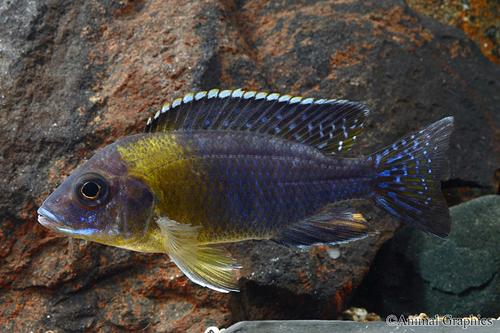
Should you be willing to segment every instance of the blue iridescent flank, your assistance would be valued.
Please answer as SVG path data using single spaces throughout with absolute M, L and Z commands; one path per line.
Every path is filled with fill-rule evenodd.
M 176 140 L 181 147 L 188 146 L 195 154 L 189 158 L 195 161 L 190 179 L 203 175 L 203 186 L 194 186 L 194 191 L 206 191 L 193 195 L 192 188 L 177 191 L 170 196 L 180 203 L 189 202 L 195 209 L 179 212 L 173 199 L 172 204 L 176 209 L 167 210 L 167 215 L 174 220 L 185 220 L 192 224 L 218 226 L 214 228 L 235 234 L 245 229 L 253 235 L 257 229 L 275 230 L 298 224 L 339 201 L 355 198 L 369 197 L 391 214 L 413 224 L 440 235 L 448 233 L 446 216 L 441 216 L 440 223 L 434 223 L 436 212 L 441 212 L 442 199 L 439 195 L 442 154 L 446 151 L 453 118 L 446 118 L 396 142 L 368 157 L 344 158 L 343 153 L 350 149 L 362 129 L 367 110 L 359 104 L 346 101 L 304 99 L 287 95 L 255 93 L 249 94 L 241 90 L 221 92 L 217 90 L 193 102 L 192 95 L 181 104 L 158 117 L 148 128 L 151 135 L 158 135 L 154 130 L 176 131 Z M 183 141 L 178 122 L 192 124 L 185 136 L 189 143 Z M 193 197 L 199 198 L 199 202 L 193 202 Z M 197 121 L 188 120 L 197 116 Z M 433 205 L 429 205 L 432 196 Z

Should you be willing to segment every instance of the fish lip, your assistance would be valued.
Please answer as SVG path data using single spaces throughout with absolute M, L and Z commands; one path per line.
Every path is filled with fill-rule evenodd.
M 57 232 L 70 236 L 81 238 L 84 238 L 85 236 L 89 236 L 90 233 L 97 232 L 97 229 L 90 228 L 83 230 L 75 230 L 65 227 L 60 221 L 57 216 L 52 213 L 46 209 L 41 207 L 37 210 L 38 216 L 38 222 L 45 227 Z
M 45 227 L 57 231 L 59 231 L 60 227 L 60 219 L 58 219 L 56 215 L 55 215 L 46 209 L 42 207 L 41 207 L 37 210 L 38 216 L 38 222 Z
M 59 222 L 59 219 L 52 213 L 48 210 L 42 207 L 41 207 L 37 210 L 39 220 L 41 216 L 42 217 L 45 218 L 42 220 L 49 220 L 55 222 Z

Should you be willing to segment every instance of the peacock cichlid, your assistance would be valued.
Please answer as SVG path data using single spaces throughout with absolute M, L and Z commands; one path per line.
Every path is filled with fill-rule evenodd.
M 38 220 L 42 225 L 70 236 L 137 251 L 166 253 L 191 280 L 201 285 L 223 292 L 238 290 L 237 274 L 240 267 L 224 250 L 221 244 L 253 239 L 269 239 L 294 246 L 346 242 L 366 237 L 369 231 L 368 224 L 361 214 L 353 209 L 340 208 L 338 202 L 351 199 L 371 199 L 378 206 L 401 220 L 438 236 L 446 236 L 450 229 L 449 211 L 440 190 L 440 181 L 450 134 L 453 126 L 453 117 L 447 117 L 371 155 L 349 158 L 344 156 L 357 140 L 369 111 L 364 105 L 352 101 L 304 98 L 250 91 L 216 89 L 187 95 L 164 106 L 147 124 L 145 133 L 125 137 L 102 149 L 77 169 L 49 196 L 38 210 Z

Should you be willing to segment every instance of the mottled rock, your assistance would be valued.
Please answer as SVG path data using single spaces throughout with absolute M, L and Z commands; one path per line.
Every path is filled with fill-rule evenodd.
M 413 9 L 419 12 L 432 17 L 444 23 L 459 27 L 473 40 L 474 40 L 485 56 L 495 63 L 500 63 L 500 21 L 499 17 L 500 9 L 500 3 L 496 0 L 450 0 L 437 3 L 431 0 L 405 0 Z
M 449 314 L 455 316 L 465 316 L 471 314 L 497 317 L 500 312 L 500 253 L 498 249 L 498 235 L 500 235 L 500 196 L 490 195 L 451 208 L 452 230 L 448 239 L 441 239 L 408 229 L 402 230 L 384 246 L 378 255 L 364 284 L 353 302 L 360 303 L 383 314 L 400 313 L 414 313 L 425 312 L 432 316 L 436 314 Z
M 456 128 L 451 147 L 451 177 L 493 190 L 493 175 L 499 164 L 499 68 L 484 58 L 474 44 L 458 30 L 417 15 L 400 1 L 215 1 L 103 1 L 17 0 L 0 2 L 0 189 L 0 289 L 0 331 L 35 331 L 52 329 L 59 331 L 112 331 L 129 330 L 197 332 L 213 324 L 225 326 L 236 320 L 274 318 L 336 318 L 367 271 L 371 261 L 381 244 L 390 237 L 397 224 L 370 211 L 367 215 L 380 232 L 364 240 L 337 248 L 317 247 L 305 252 L 268 243 L 251 242 L 234 247 L 246 268 L 241 283 L 241 294 L 220 294 L 191 284 L 164 255 L 145 255 L 60 237 L 36 224 L 36 208 L 46 195 L 75 167 L 96 149 L 123 135 L 140 131 L 146 118 L 166 100 L 189 91 L 213 86 L 270 90 L 313 96 L 337 97 L 363 101 L 373 109 L 365 137 L 355 152 L 370 152 L 446 115 L 456 116 Z

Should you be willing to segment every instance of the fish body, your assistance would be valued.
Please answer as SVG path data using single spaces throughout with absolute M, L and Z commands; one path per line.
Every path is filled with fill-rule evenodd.
M 212 90 L 188 95 L 164 107 L 147 125 L 147 132 L 122 138 L 98 152 L 88 161 L 72 173 L 66 181 L 50 195 L 38 211 L 40 224 L 71 236 L 138 251 L 167 253 L 185 274 L 196 283 L 221 291 L 237 290 L 237 270 L 239 266 L 219 245 L 251 239 L 270 239 L 297 247 L 351 241 L 367 236 L 368 225 L 359 212 L 339 207 L 336 203 L 351 199 L 369 199 L 394 216 L 440 236 L 446 236 L 450 226 L 448 211 L 439 189 L 443 158 L 454 119 L 448 117 L 373 154 L 354 158 L 343 155 L 354 143 L 361 132 L 368 110 L 362 104 L 346 101 L 309 99 L 253 92 Z
M 328 204 L 343 200 L 367 196 L 371 191 L 371 182 L 375 174 L 370 171 L 371 163 L 366 158 L 354 159 L 331 159 L 310 147 L 276 138 L 241 132 L 214 132 L 201 131 L 184 133 L 164 133 L 140 136 L 137 141 L 117 147 L 128 166 L 130 174 L 142 179 L 157 196 L 156 209 L 158 214 L 179 222 L 201 227 L 199 240 L 206 243 L 239 241 L 246 239 L 269 239 L 288 226 L 307 217 Z M 150 156 L 160 156 L 160 164 L 152 163 L 142 164 Z M 158 147 L 158 151 L 153 151 L 143 147 Z M 164 156 L 165 151 L 173 152 L 168 157 Z

